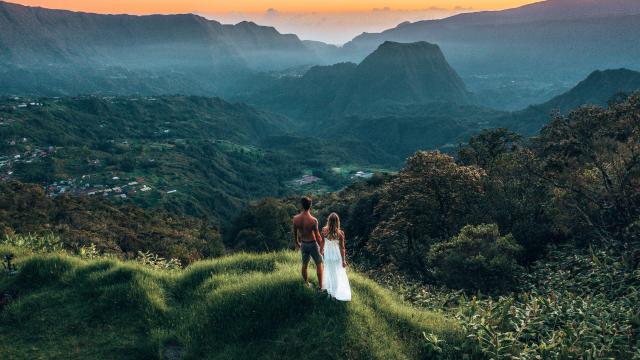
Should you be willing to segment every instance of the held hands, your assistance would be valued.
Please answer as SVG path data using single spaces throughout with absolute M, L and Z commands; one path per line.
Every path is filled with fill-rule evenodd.
M 347 267 L 347 263 L 346 260 L 343 260 L 342 263 L 343 268 L 346 268 Z

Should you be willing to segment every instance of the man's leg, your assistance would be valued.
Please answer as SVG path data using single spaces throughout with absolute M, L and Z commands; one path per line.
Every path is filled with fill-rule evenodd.
M 307 271 L 308 263 L 304 263 L 303 262 L 301 271 L 303 279 L 305 283 L 305 285 L 308 284 L 308 275 Z
M 316 266 L 317 278 L 318 278 L 319 288 L 322 289 L 323 287 L 323 274 L 324 270 L 323 263 L 323 258 L 321 254 L 320 255 L 320 250 L 319 245 L 315 244 L 316 245 L 312 254 L 313 259 Z
M 302 264 L 301 273 L 306 286 L 307 284 L 308 286 L 308 271 L 307 271 L 310 258 L 310 253 L 306 252 L 304 248 L 301 249 L 302 253 Z
M 320 262 L 316 264 L 317 271 L 317 275 L 320 289 L 324 288 L 323 287 L 323 273 L 324 269 L 323 266 L 323 262 Z

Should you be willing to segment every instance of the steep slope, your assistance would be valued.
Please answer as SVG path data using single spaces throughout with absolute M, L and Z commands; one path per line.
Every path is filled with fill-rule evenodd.
M 424 42 L 410 43 L 385 42 L 359 64 L 349 63 L 340 63 L 329 66 L 314 66 L 301 77 L 287 77 L 273 80 L 270 88 L 263 88 L 240 97 L 241 100 L 285 114 L 293 118 L 309 121 L 332 119 L 354 115 L 368 115 L 402 111 L 401 107 L 437 103 L 468 104 L 474 101 L 472 94 L 467 91 L 464 83 L 446 60 L 438 46 Z
M 100 252 L 104 252 L 120 257 L 134 257 L 138 251 L 148 251 L 169 259 L 176 258 L 186 264 L 204 257 L 219 256 L 224 250 L 219 229 L 204 220 L 181 216 L 157 209 L 146 209 L 134 206 L 130 203 L 118 204 L 99 197 L 48 196 L 45 189 L 38 185 L 15 182 L 0 182 L 0 234 L 14 233 L 23 234 L 51 234 L 59 238 L 50 241 L 64 250 L 77 250 L 82 246 L 88 247 L 92 245 Z
M 193 84 L 192 89 L 211 92 L 223 86 L 225 82 L 250 70 L 283 69 L 291 66 L 317 62 L 317 56 L 294 35 L 282 35 L 273 28 L 260 26 L 253 23 L 243 22 L 236 25 L 226 25 L 191 14 L 138 16 L 122 15 L 103 15 L 28 7 L 0 1 L 0 61 L 14 71 L 35 72 L 43 76 L 42 82 L 47 83 L 49 72 L 71 76 L 85 72 L 102 81 L 109 81 L 123 77 L 145 77 L 158 83 L 157 77 L 181 78 Z M 62 83 L 63 89 L 55 89 L 54 84 L 48 86 L 50 92 L 78 93 L 70 84 Z M 162 84 L 166 93 L 174 93 L 170 87 L 174 79 Z M 149 92 L 143 85 L 136 88 Z
M 608 102 L 619 96 L 624 96 L 640 90 L 640 72 L 633 71 L 626 69 L 595 71 L 569 91 L 556 97 L 545 103 L 528 107 L 521 111 L 513 113 L 498 123 L 527 135 L 532 135 L 538 132 L 542 126 L 548 122 L 552 112 L 557 111 L 565 115 L 570 111 L 584 105 L 591 105 L 606 106 Z
M 623 93 L 629 94 L 634 92 L 640 90 L 640 72 L 624 69 L 595 71 L 569 91 L 539 106 L 549 109 L 557 109 L 564 113 L 583 105 L 590 104 L 602 106 L 606 106 L 608 101 L 618 94 Z
M 2 247 L 1 252 L 11 252 L 17 255 L 18 274 L 9 278 L 4 271 L 0 276 L 0 294 L 11 294 L 11 300 L 4 299 L 0 314 L 0 351 L 11 358 L 30 358 L 35 357 L 78 359 L 99 359 L 182 358 L 215 359 L 323 359 L 335 357 L 353 359 L 413 359 L 430 357 L 430 348 L 423 336 L 433 334 L 442 340 L 442 358 L 457 358 L 453 349 L 465 340 L 460 327 L 455 321 L 440 314 L 417 310 L 406 306 L 395 296 L 354 271 L 350 271 L 354 300 L 349 303 L 336 302 L 302 284 L 298 270 L 299 256 L 291 252 L 252 256 L 244 254 L 196 263 L 182 271 L 163 271 L 113 260 L 83 260 L 63 255 L 32 255 L 19 249 Z
M 421 42 L 406 44 L 387 41 L 381 45 L 361 62 L 340 92 L 336 98 L 337 110 L 344 114 L 368 112 L 374 112 L 390 105 L 399 105 L 422 104 L 435 102 L 470 103 L 471 97 L 462 80 L 447 62 L 444 56 L 437 45 Z

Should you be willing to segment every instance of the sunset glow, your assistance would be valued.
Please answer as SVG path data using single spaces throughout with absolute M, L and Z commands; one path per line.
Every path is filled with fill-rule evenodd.
M 272 26 L 282 33 L 294 33 L 303 39 L 318 40 L 335 44 L 342 44 L 364 32 L 377 32 L 394 27 L 400 23 L 443 18 L 460 13 L 485 10 L 497 10 L 515 7 L 534 2 L 533 0 L 437 0 L 429 1 L 407 0 L 309 0 L 305 1 L 287 0 L 238 0 L 234 1 L 204 0 L 24 0 L 14 1 L 24 5 L 95 13 L 114 14 L 131 14 L 135 15 L 193 13 L 227 24 L 235 24 L 242 21 L 251 21 L 261 25 Z
M 530 0 L 439 0 L 429 1 L 407 0 L 323 0 L 309 0 L 305 1 L 289 0 L 247 0 L 225 1 L 190 0 L 108 0 L 102 1 L 72 0 L 19 0 L 11 1 L 25 5 L 79 11 L 102 13 L 123 13 L 134 14 L 208 12 L 212 13 L 225 12 L 261 12 L 271 8 L 288 12 L 337 12 L 364 11 L 376 8 L 390 8 L 396 10 L 422 10 L 436 8 L 442 9 L 471 8 L 478 10 L 511 8 L 536 1 Z

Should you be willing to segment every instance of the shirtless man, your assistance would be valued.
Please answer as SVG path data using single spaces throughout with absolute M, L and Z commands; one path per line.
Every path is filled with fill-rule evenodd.
M 300 249 L 302 256 L 302 276 L 307 286 L 309 286 L 307 269 L 310 258 L 313 258 L 317 271 L 317 275 L 320 289 L 322 289 L 323 281 L 323 257 L 324 241 L 319 231 L 318 220 L 310 214 L 312 202 L 311 198 L 304 196 L 301 200 L 303 211 L 293 218 L 293 228 L 296 250 Z

